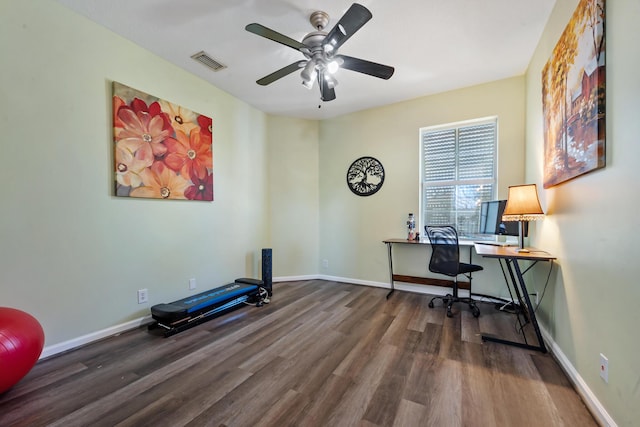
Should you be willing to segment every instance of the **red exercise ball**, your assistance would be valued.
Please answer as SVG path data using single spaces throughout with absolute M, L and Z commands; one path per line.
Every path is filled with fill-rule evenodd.
M 20 310 L 6 307 L 0 307 L 0 393 L 7 391 L 19 381 L 30 371 L 37 361 L 42 351 L 44 344 L 44 332 L 39 322 L 31 315 Z

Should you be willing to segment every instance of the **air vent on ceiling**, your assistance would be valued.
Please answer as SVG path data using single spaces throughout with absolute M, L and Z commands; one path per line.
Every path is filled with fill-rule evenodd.
M 227 67 L 209 56 L 208 54 L 203 51 L 201 51 L 191 56 L 191 58 L 201 63 L 214 71 L 219 71 L 223 69 L 228 68 Z

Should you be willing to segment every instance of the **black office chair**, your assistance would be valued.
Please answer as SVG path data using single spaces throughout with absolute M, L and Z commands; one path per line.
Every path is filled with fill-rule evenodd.
M 433 301 L 437 299 L 442 299 L 447 308 L 447 316 L 452 318 L 452 305 L 457 302 L 463 302 L 468 304 L 474 317 L 480 316 L 480 311 L 472 297 L 471 290 L 471 275 L 470 273 L 483 270 L 482 266 L 460 262 L 458 237 L 456 230 L 453 226 L 430 226 L 426 225 L 425 231 L 429 239 L 432 249 L 432 253 L 429 264 L 429 271 L 453 277 L 454 284 L 452 294 L 434 297 L 428 304 L 430 308 L 434 307 Z M 469 279 L 469 298 L 458 297 L 458 284 L 457 277 L 462 274 Z

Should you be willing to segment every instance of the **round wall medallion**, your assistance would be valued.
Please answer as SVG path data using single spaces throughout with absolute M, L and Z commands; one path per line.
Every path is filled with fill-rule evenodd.
M 376 159 L 372 157 L 361 157 L 353 162 L 348 169 L 346 178 L 349 189 L 355 194 L 361 196 L 369 196 L 376 193 L 382 187 L 384 180 L 384 169 L 381 163 Z

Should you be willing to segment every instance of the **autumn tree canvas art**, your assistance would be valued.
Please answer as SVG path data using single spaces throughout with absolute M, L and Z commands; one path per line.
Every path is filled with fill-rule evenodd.
M 548 188 L 594 170 L 605 167 L 605 0 L 581 0 L 565 30 L 560 38 L 542 72 L 542 89 L 544 124 L 544 188 Z
M 116 82 L 113 82 L 113 112 L 115 179 L 115 196 L 166 199 L 175 199 L 213 201 L 213 163 L 212 140 L 212 119 L 208 117 Z

